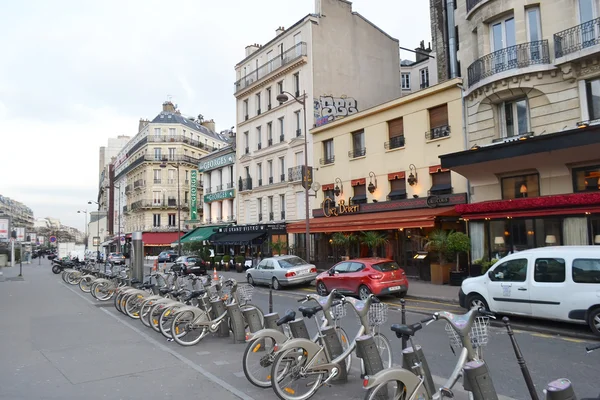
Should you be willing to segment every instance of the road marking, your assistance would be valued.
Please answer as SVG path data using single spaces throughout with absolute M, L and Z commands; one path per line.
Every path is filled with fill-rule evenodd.
M 554 336 L 547 334 L 537 333 L 533 333 L 530 335 L 537 337 L 549 338 L 553 338 Z
M 571 338 L 561 337 L 562 340 L 575 343 L 585 343 L 588 341 L 577 339 Z

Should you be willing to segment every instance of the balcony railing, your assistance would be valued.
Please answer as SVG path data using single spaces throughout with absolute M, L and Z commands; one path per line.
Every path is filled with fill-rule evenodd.
M 272 146 L 273 142 L 272 138 L 269 138 L 267 142 L 268 142 L 268 146 Z
M 300 181 L 302 180 L 303 170 L 303 166 L 295 166 L 297 167 L 292 167 L 288 168 L 288 181 L 293 182 Z
M 122 209 L 123 213 L 126 213 L 127 211 L 127 205 L 124 205 Z
M 257 186 L 262 186 L 262 178 L 260 178 L 259 177 Z
M 281 220 L 285 220 L 285 211 L 281 211 Z
M 161 179 L 154 179 L 153 182 L 155 184 L 161 184 Z
M 230 182 L 226 184 L 226 189 L 232 189 L 234 186 L 233 182 Z
M 238 187 L 239 191 L 243 191 L 252 190 L 252 178 L 246 178 L 244 179 L 240 178 Z
M 138 200 L 140 201 L 133 202 L 131 205 L 131 211 L 134 211 L 142 208 L 144 204 L 144 201 L 142 200 Z
M 473 62 L 468 68 L 468 83 L 470 87 L 484 79 L 499 73 L 513 69 L 522 68 L 538 64 L 545 64 L 550 63 L 548 43 L 547 39 L 546 40 L 524 43 L 502 49 L 486 55 Z
M 274 219 L 274 214 L 275 213 L 271 212 L 269 214 L 269 221 L 273 221 Z
M 134 182 L 134 189 L 138 189 L 144 187 L 145 185 L 145 183 L 143 179 L 142 179 Z
M 451 136 L 450 135 L 450 126 L 446 125 L 442 126 L 436 127 L 425 133 L 426 140 L 431 140 L 438 139 Z
M 249 154 L 249 147 L 245 147 L 245 154 Z
M 179 135 L 172 135 L 174 136 L 166 135 L 147 135 L 147 142 L 157 143 L 178 142 L 182 142 L 201 149 L 211 152 L 217 148 L 208 145 L 200 141 L 193 139 L 190 137 Z
M 428 88 L 430 86 L 429 81 L 425 81 L 420 83 L 420 88 L 423 89 Z
M 274 181 L 272 176 L 271 175 L 268 179 L 269 184 L 273 184 Z
M 349 151 L 348 154 L 349 158 L 353 158 L 362 157 L 366 155 L 366 148 L 358 148 L 351 151 Z
M 132 189 L 132 185 L 130 184 L 128 185 L 126 185 L 125 189 L 125 193 L 130 193 Z
M 283 182 L 285 181 L 285 174 L 281 174 L 280 177 L 280 181 Z
M 236 93 L 241 90 L 246 88 L 283 66 L 287 65 L 307 55 L 307 46 L 305 42 L 300 42 L 280 55 L 255 69 L 234 83 L 234 92 Z
M 257 145 L 257 150 L 261 150 L 262 146 L 262 143 L 259 142 Z
M 221 184 L 216 186 L 216 191 L 222 191 L 223 189 L 223 185 Z
M 333 164 L 335 160 L 335 155 L 334 157 L 333 155 L 328 157 L 320 159 L 320 164 L 323 165 Z
M 483 1 L 484 0 L 467 0 L 467 13 L 471 11 L 476 5 Z
M 301 129 L 297 129 L 296 132 L 296 137 L 298 137 L 302 136 L 302 131 Z
M 285 137 L 284 134 L 281 134 L 279 138 L 280 139 L 280 143 L 281 142 L 285 141 Z
M 258 216 L 258 221 L 262 221 L 263 216 L 262 213 L 259 213 Z
M 405 137 L 402 135 L 403 136 L 399 136 L 391 137 L 389 141 L 384 143 L 384 148 L 388 150 L 404 147 L 405 145 Z
M 595 45 L 600 44 L 600 18 L 597 18 L 554 34 L 555 54 L 556 58 L 562 57 L 566 55 Z
M 205 194 L 209 194 L 212 193 L 212 187 L 208 186 L 210 187 L 205 188 L 204 191 Z

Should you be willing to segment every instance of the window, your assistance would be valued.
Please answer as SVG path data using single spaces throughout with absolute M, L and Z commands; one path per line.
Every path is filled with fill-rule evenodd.
M 432 180 L 432 185 L 429 191 L 430 195 L 438 195 L 451 194 L 452 192 L 451 175 L 451 171 L 441 171 L 431 174 Z
M 300 57 L 302 55 L 301 42 L 301 33 L 295 34 L 294 37 L 295 53 L 296 57 Z
M 257 148 L 259 151 L 262 147 L 262 139 L 261 128 L 259 125 L 256 129 L 257 143 Z
M 519 176 L 501 178 L 502 194 L 502 199 L 512 199 L 530 197 L 540 197 L 539 178 L 539 174 L 530 174 Z
M 334 268 L 334 273 L 343 273 L 347 272 L 351 264 L 350 262 L 344 262 L 337 264 Z
M 154 159 L 156 160 L 160 160 L 162 159 L 161 154 L 161 148 L 154 148 Z
M 296 126 L 296 137 L 297 137 L 301 136 L 302 132 L 301 130 L 301 126 L 300 111 L 297 111 L 293 114 L 295 114 Z
M 393 120 L 388 121 L 388 133 L 389 141 L 385 147 L 388 149 L 393 149 L 403 147 L 405 146 L 403 123 L 403 118 L 401 117 Z
M 168 214 L 168 226 L 172 227 L 176 225 L 176 214 L 172 213 L 170 214 Z
M 268 73 L 272 72 L 273 70 L 272 60 L 273 58 L 273 51 L 271 50 L 267 52 L 267 69 Z
M 284 121 L 284 117 L 282 117 L 278 119 L 279 123 L 280 141 L 281 142 L 283 142 L 285 140 Z
M 156 227 L 160 227 L 161 225 L 160 219 L 161 215 L 159 214 L 153 214 L 153 226 Z
M 429 73 L 428 68 L 422 68 L 424 69 L 420 69 L 419 74 L 420 72 L 420 87 L 421 89 L 428 88 L 429 86 Z
M 589 166 L 572 169 L 573 179 L 574 192 L 589 192 L 600 191 L 600 164 L 595 166 Z
M 159 138 L 161 134 L 161 128 L 154 128 L 154 134 L 155 138 Z
M 402 73 L 401 76 L 401 89 L 404 90 L 410 90 L 411 87 L 410 82 L 410 73 Z
M 272 89 L 270 87 L 266 89 L 266 96 L 267 106 L 267 110 L 270 110 L 272 107 L 271 97 L 271 93 Z
M 187 191 L 185 191 L 184 194 L 184 203 L 188 203 L 189 196 L 189 192 Z
M 248 154 L 249 152 L 249 132 L 247 131 L 243 133 L 244 136 L 244 140 L 245 154 Z
M 269 183 L 270 184 L 274 183 L 273 178 L 273 162 L 272 160 L 268 160 L 267 163 L 267 168 Z
M 168 156 L 169 160 L 175 160 L 175 153 L 176 149 L 174 148 L 169 148 L 168 151 L 169 155 Z
M 281 182 L 285 182 L 285 157 L 281 157 L 279 158 L 280 172 L 280 180 Z
M 185 179 L 186 185 L 189 181 L 189 170 L 185 170 Z
M 261 113 L 261 94 L 260 92 L 256 94 L 256 111 L 257 115 L 260 115 Z
M 285 209 L 286 211 L 285 202 L 285 196 L 284 194 L 280 194 L 279 197 L 279 203 L 281 215 L 281 220 L 285 220 Z
M 293 75 L 294 88 L 295 94 L 296 97 L 300 96 L 300 85 L 299 76 L 299 72 L 298 72 Z M 297 47 L 297 51 L 299 48 L 300 47 Z
M 390 194 L 389 192 L 388 197 L 389 201 L 406 199 L 407 196 L 406 191 L 406 181 L 404 177 L 401 178 L 390 180 Z
M 448 124 L 448 108 L 446 103 L 442 105 L 429 109 L 429 124 L 430 130 L 426 139 L 431 140 L 437 139 L 449 136 L 450 132 Z
M 493 270 L 493 276 L 492 281 L 509 282 L 525 282 L 527 274 L 527 259 L 517 259 L 513 260 L 507 261 L 501 264 Z
M 262 221 L 262 217 L 263 203 L 262 198 L 258 198 L 257 201 L 258 220 L 258 221 Z
M 268 122 L 267 125 L 267 138 L 268 146 L 270 146 L 273 144 L 272 135 L 272 122 Z
M 352 133 L 352 150 L 349 154 L 351 158 L 362 157 L 360 156 L 365 156 L 366 152 L 364 136 L 364 130 L 359 131 Z
M 176 170 L 174 169 L 169 169 L 168 172 L 168 184 L 174 184 L 176 180 Z
M 579 0 L 579 20 L 582 24 L 590 21 L 596 18 L 595 1 L 593 0 Z M 589 41 L 593 36 L 589 38 L 584 33 L 584 42 Z M 594 28 L 591 24 L 588 29 L 593 32 Z
M 560 258 L 543 258 L 535 260 L 534 275 L 534 281 L 542 283 L 560 283 L 565 282 L 566 267 L 565 266 L 565 260 Z
M 334 152 L 333 139 L 331 139 L 323 141 L 323 159 L 320 164 L 326 165 L 334 163 L 335 159 L 334 156 Z
M 500 113 L 502 124 L 502 136 L 508 138 L 525 134 L 529 132 L 529 120 L 527 99 L 519 99 L 512 101 L 503 103 L 500 107 Z
M 540 18 L 540 11 L 538 7 L 532 7 L 526 9 L 527 28 L 528 37 L 530 44 L 530 60 L 540 60 L 542 57 L 542 44 L 541 42 L 542 38 Z
M 328 198 L 332 201 L 330 205 L 335 206 L 336 203 L 335 198 L 334 188 L 332 188 L 323 191 L 323 196 L 324 200 Z
M 262 163 L 257 163 L 257 173 L 258 185 L 261 186 L 262 184 Z
M 575 283 L 600 284 L 600 259 L 574 259 L 572 266 L 572 278 Z
M 353 187 L 354 189 L 354 194 L 352 198 L 352 204 L 366 204 L 367 202 L 366 189 L 366 185 L 364 184 L 358 184 Z
M 268 205 L 269 221 L 273 221 L 274 220 L 273 209 L 273 196 L 269 196 L 268 199 Z
M 161 192 L 159 191 L 154 191 L 153 194 L 153 202 L 152 200 L 153 205 L 160 205 L 161 203 Z
M 154 184 L 160 184 L 161 182 L 161 177 L 162 173 L 161 169 L 154 169 L 153 172 L 153 178 Z
M 491 32 L 490 36 L 492 53 L 503 49 L 510 48 L 509 50 L 502 52 L 496 53 L 492 60 L 493 66 L 497 72 L 516 67 L 517 65 L 517 52 L 515 47 L 516 43 L 515 27 L 514 18 L 511 16 L 495 23 L 491 24 Z
M 284 81 L 281 81 L 277 83 L 277 94 L 282 94 L 284 90 Z M 279 103 L 280 104 L 282 104 L 281 100 Z
M 357 262 L 351 262 L 353 263 L 348 263 L 350 264 L 346 272 L 351 273 L 360 271 L 365 268 L 364 264 Z M 373 267 L 376 267 L 376 265 L 373 265 Z
M 248 112 L 248 99 L 247 99 L 243 101 L 243 110 L 244 120 L 248 120 L 249 117 Z
M 174 139 L 176 135 L 176 129 L 174 128 L 169 128 L 169 137 L 172 139 Z
M 586 88 L 587 106 L 590 120 L 600 119 L 600 79 L 593 80 L 588 80 L 585 82 Z

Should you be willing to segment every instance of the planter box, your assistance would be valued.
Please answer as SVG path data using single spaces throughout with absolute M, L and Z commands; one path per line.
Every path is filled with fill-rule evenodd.
M 465 271 L 461 271 L 457 272 L 455 271 L 451 271 L 450 274 L 450 282 L 449 282 L 451 286 L 461 286 L 463 280 L 467 278 L 468 276 L 467 272 Z
M 431 283 L 440 285 L 449 283 L 450 277 L 450 271 L 454 265 L 453 263 L 449 263 L 441 265 L 437 263 L 433 263 L 430 265 L 431 273 Z
M 470 266 L 469 273 L 470 271 L 470 276 L 473 277 L 481 276 L 482 274 L 482 265 L 478 264 L 471 264 Z

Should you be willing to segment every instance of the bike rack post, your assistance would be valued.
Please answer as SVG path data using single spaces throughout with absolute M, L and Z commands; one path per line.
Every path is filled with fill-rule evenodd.
M 487 400 L 499 400 L 495 390 L 492 379 L 490 375 L 485 361 L 481 360 L 468 361 L 464 366 L 464 389 L 473 393 L 473 398 L 483 398 Z M 565 400 L 568 398 L 560 398 Z
M 273 290 L 272 283 L 270 283 L 269 286 L 269 313 L 273 313 Z
M 433 381 L 427 361 L 420 345 L 415 345 L 416 350 L 411 347 L 407 347 L 406 349 L 402 350 L 403 368 L 412 371 L 413 366 L 417 364 L 421 363 L 422 367 L 424 371 L 429 371 L 429 373 L 425 373 L 424 385 L 431 397 L 437 391 Z
M 324 342 L 330 354 L 332 359 L 334 359 L 342 354 L 344 350 L 341 344 L 338 334 L 333 326 L 329 326 L 321 330 L 324 337 Z M 346 364 L 346 360 L 342 360 L 339 365 L 340 367 L 338 374 L 331 382 L 340 383 L 346 383 L 348 380 Z
M 303 318 L 299 318 L 295 320 L 288 323 L 293 338 L 302 338 L 310 340 L 310 338 L 305 322 Z
M 251 333 L 257 332 L 259 330 L 263 329 L 261 321 L 258 310 L 254 307 L 250 307 L 242 311 L 243 317 L 246 322 Z
M 575 400 L 576 398 L 571 381 L 565 378 L 562 378 L 549 383 L 546 388 L 546 400 Z
M 406 304 L 405 299 L 401 299 L 400 301 L 401 305 L 401 324 L 406 325 Z M 402 350 L 406 349 L 408 340 L 407 338 L 403 336 L 401 341 L 402 345 Z
M 227 311 L 223 302 L 221 299 L 211 301 L 211 305 L 210 316 L 213 321 L 218 318 L 222 315 Z M 217 333 L 217 337 L 229 337 L 229 325 L 228 320 L 229 316 L 225 316 L 218 328 Z
M 278 313 L 270 313 L 265 315 L 264 316 L 264 325 L 265 329 L 274 329 L 279 331 L 283 333 L 283 329 L 282 326 L 277 326 L 276 322 L 280 319 Z
M 361 359 L 364 370 L 364 374 L 367 376 L 373 375 L 383 370 L 383 363 L 379 352 L 372 336 L 370 335 L 364 335 L 356 338 L 356 356 Z
M 539 400 L 533 381 L 525 361 L 515 337 L 514 338 L 514 333 L 510 325 L 509 318 L 507 317 L 503 317 L 503 322 L 506 328 L 514 350 L 517 360 L 522 372 L 524 379 L 532 400 Z
M 233 344 L 240 342 L 241 343 L 245 342 L 245 326 L 242 314 L 240 308 L 239 304 L 235 303 L 226 306 L 228 315 L 233 332 Z

